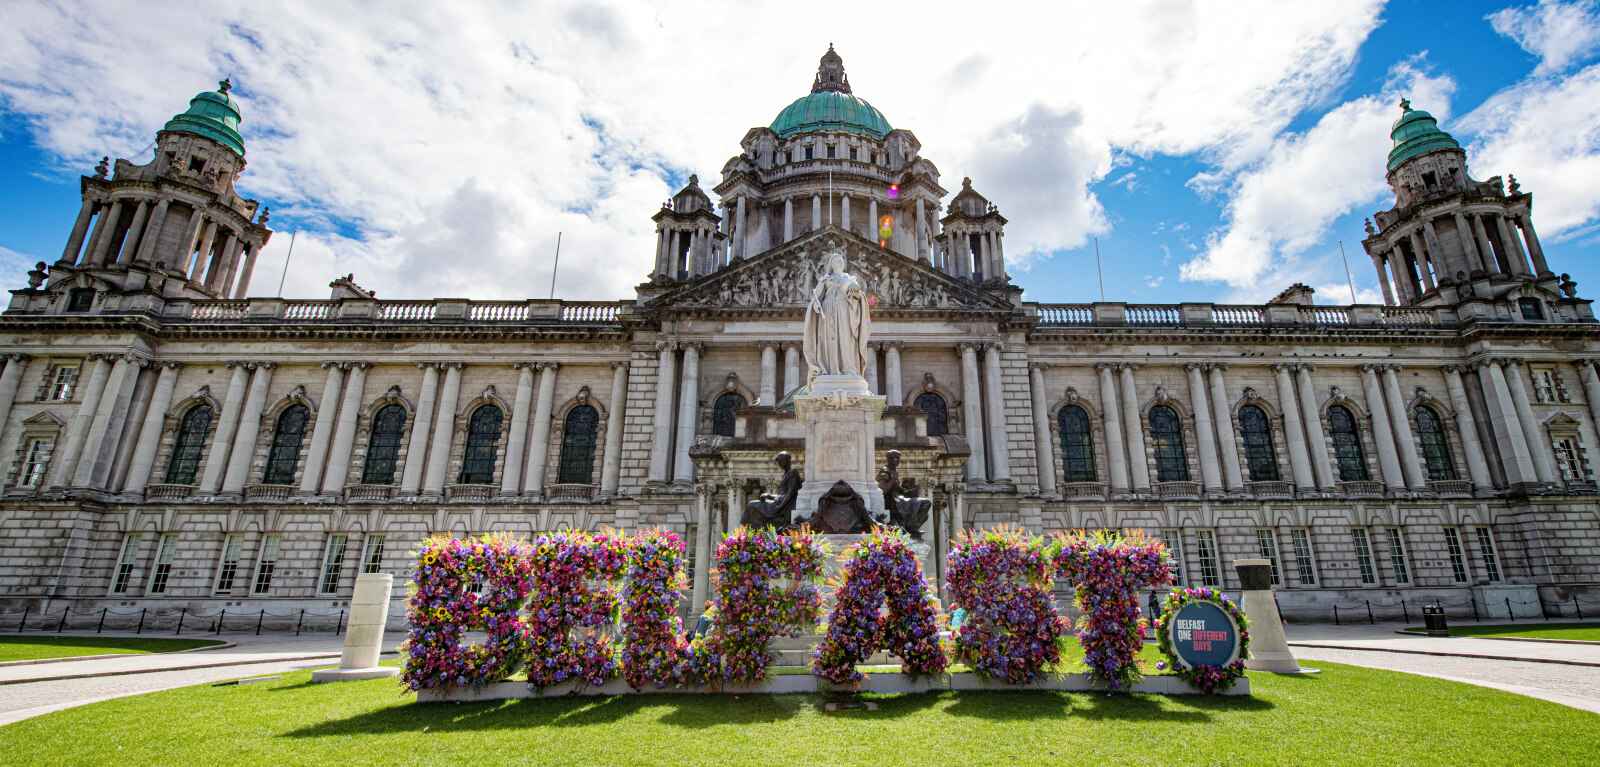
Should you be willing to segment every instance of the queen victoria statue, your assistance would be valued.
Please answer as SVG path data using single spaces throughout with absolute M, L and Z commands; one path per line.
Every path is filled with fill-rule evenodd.
M 826 254 L 827 273 L 818 280 L 805 315 L 803 351 L 808 367 L 807 391 L 819 376 L 863 376 L 870 325 L 866 295 L 860 282 L 846 271 L 846 259 L 842 252 L 834 251 Z

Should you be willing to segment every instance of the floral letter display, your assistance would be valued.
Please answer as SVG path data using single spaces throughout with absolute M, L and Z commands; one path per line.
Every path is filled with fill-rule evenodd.
M 952 596 L 952 606 L 967 610 L 967 621 L 953 631 L 956 656 L 979 674 L 1014 684 L 1034 682 L 1044 675 L 1046 666 L 1060 662 L 1060 642 L 1067 628 L 1065 620 L 1059 616 L 1050 593 L 1051 565 L 1049 554 L 1039 539 L 1030 538 L 1023 531 L 1004 527 L 983 531 L 965 531 L 952 544 L 948 558 L 947 580 Z
M 1250 639 L 1248 628 L 1249 622 L 1244 613 L 1222 592 L 1200 587 L 1172 591 L 1168 594 L 1158 621 L 1157 631 L 1159 648 L 1167 659 L 1157 664 L 1159 668 L 1171 667 L 1176 674 L 1206 693 L 1222 692 L 1230 688 L 1245 672 L 1243 659 L 1247 658 Z M 1233 655 L 1233 661 L 1224 665 L 1189 665 L 1182 661 L 1172 643 L 1172 623 L 1184 608 L 1197 605 L 1207 605 L 1207 609 L 1198 612 L 1220 611 L 1238 627 L 1237 653 L 1229 653 L 1225 648 L 1203 647 L 1202 651 L 1221 649 L 1220 656 Z M 1179 637 L 1185 642 L 1200 639 L 1198 631 L 1189 631 L 1192 637 Z M 1226 640 L 1228 631 L 1214 631 L 1218 638 Z M 1179 620 L 1177 630 L 1186 631 L 1185 621 Z M 1203 626 L 1207 621 L 1189 621 Z M 1212 644 L 1208 635 L 1205 644 Z
M 617 652 L 606 630 L 617 618 L 618 598 L 608 582 L 622 576 L 628 553 L 627 540 L 610 532 L 597 535 L 572 531 L 541 536 L 527 550 L 532 581 L 526 620 L 530 644 L 528 667 L 529 687 L 535 690 L 576 678 L 600 686 L 616 674 L 618 663 Z
M 882 647 L 903 659 L 902 674 L 940 674 L 949 666 L 939 639 L 939 606 L 904 532 L 874 532 L 844 552 L 846 564 L 825 638 L 813 651 L 813 675 L 837 683 L 859 683 L 864 675 L 854 667 Z M 888 600 L 887 614 L 880 616 L 879 608 Z
M 1059 539 L 1054 559 L 1060 575 L 1074 582 L 1077 603 L 1082 613 L 1077 631 L 1091 679 L 1106 682 L 1112 690 L 1127 690 L 1142 677 L 1136 661 L 1147 632 L 1140 619 L 1139 595 L 1142 588 L 1166 586 L 1173 579 L 1169 556 L 1162 543 L 1144 536 L 1141 530 L 1124 537 L 1101 530 L 1090 536 L 1080 534 Z
M 683 543 L 675 532 L 652 530 L 636 535 L 631 541 L 626 577 L 623 588 L 623 643 L 621 657 L 623 675 L 629 685 L 637 690 L 648 684 L 660 689 L 670 683 L 682 684 L 703 682 L 703 669 L 689 643 L 683 640 L 681 621 L 675 614 L 684 584 L 682 555 Z
M 504 679 L 522 665 L 529 642 L 519 610 L 531 587 L 527 560 L 508 534 L 498 534 L 474 542 L 435 537 L 422 542 L 411 581 L 407 612 L 411 628 L 400 650 L 407 660 L 400 681 L 412 690 L 436 688 L 477 687 Z M 487 643 L 461 646 L 462 633 L 480 627 L 488 633 Z
M 821 609 L 820 583 L 826 552 L 823 544 L 810 534 L 776 534 L 769 529 L 755 531 L 741 526 L 720 543 L 715 551 L 716 598 L 706 613 L 714 619 L 713 656 L 708 662 L 722 661 L 722 679 L 752 682 L 764 680 L 770 659 L 766 646 L 772 637 L 787 630 L 797 636 L 801 630 L 818 625 Z

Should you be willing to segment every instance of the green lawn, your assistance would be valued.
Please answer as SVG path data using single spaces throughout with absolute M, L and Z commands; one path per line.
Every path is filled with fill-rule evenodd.
M 220 644 L 222 641 L 171 638 L 66 636 L 0 636 L 0 662 L 112 654 L 138 654 L 170 652 Z
M 399 694 L 393 679 L 311 686 L 307 671 L 248 686 L 196 687 L 101 702 L 0 727 L 0 762 L 31 765 L 312 764 L 364 765 L 633 764 L 701 765 L 1020 764 L 1121 763 L 1444 764 L 1510 762 L 1544 765 L 1593 763 L 1595 742 L 1600 741 L 1600 716 L 1517 695 L 1430 678 L 1319 662 L 1319 676 L 1253 675 L 1254 696 L 1236 697 L 972 692 L 863 697 L 877 702 L 878 710 L 824 711 L 828 701 L 857 699 L 847 695 L 630 695 L 607 698 L 557 698 L 462 704 L 416 704 Z
M 1583 622 L 1585 623 L 1501 624 L 1485 624 L 1451 625 L 1450 636 L 1473 637 L 1507 637 L 1576 640 L 1600 642 L 1600 622 Z M 1425 627 L 1407 627 L 1408 632 L 1425 632 Z

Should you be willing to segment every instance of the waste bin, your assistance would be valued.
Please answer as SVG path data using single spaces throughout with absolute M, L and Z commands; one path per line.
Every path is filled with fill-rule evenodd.
M 1423 613 L 1427 636 L 1445 637 L 1449 636 L 1447 621 L 1443 608 L 1437 604 L 1423 606 Z

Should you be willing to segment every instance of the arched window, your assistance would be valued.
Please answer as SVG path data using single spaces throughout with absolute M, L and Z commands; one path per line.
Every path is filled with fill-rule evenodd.
M 183 416 L 176 437 L 176 442 L 165 480 L 166 484 L 185 485 L 194 484 L 206 437 L 213 418 L 213 410 L 208 404 L 200 404 L 192 407 Z
M 1158 482 L 1188 481 L 1189 477 L 1180 419 L 1177 414 L 1171 407 L 1164 405 L 1156 405 L 1149 412 L 1150 432 L 1154 450 Z
M 1078 405 L 1068 405 L 1061 408 L 1058 414 L 1058 423 L 1063 460 L 1063 482 L 1095 482 L 1096 478 L 1090 420 L 1085 410 Z
M 571 409 L 566 417 L 559 463 L 558 484 L 590 484 L 592 479 L 593 463 L 598 427 L 598 411 L 590 405 L 580 405 Z M 722 396 L 739 397 L 742 406 L 743 398 L 736 394 Z M 722 406 L 720 398 L 717 405 L 719 413 Z
M 1364 481 L 1369 478 L 1356 420 L 1348 408 L 1340 405 L 1333 405 L 1327 412 L 1330 428 L 1330 434 L 1342 481 Z
M 948 411 L 944 398 L 939 394 L 932 392 L 925 392 L 917 397 L 914 402 L 916 406 L 923 410 L 927 417 L 927 436 L 945 436 L 948 432 Z
M 407 416 L 404 407 L 398 404 L 391 404 L 379 410 L 373 419 L 361 480 L 362 484 L 384 485 L 393 484 L 398 453 Z
M 285 409 L 278 418 L 262 483 L 272 485 L 287 485 L 293 483 L 309 417 L 309 410 L 306 406 L 297 404 Z
M 1415 412 L 1415 423 L 1430 481 L 1456 480 L 1456 473 L 1440 417 L 1431 407 L 1419 406 Z
M 503 416 L 502 410 L 494 405 L 483 405 L 473 412 L 469 424 L 467 439 L 463 455 L 462 466 L 458 480 L 459 484 L 487 485 L 492 483 L 495 467 L 498 442 Z M 543 467 L 535 467 L 536 472 Z
M 714 404 L 712 428 L 712 434 L 731 437 L 735 434 L 735 419 L 737 410 L 747 405 L 747 399 L 737 392 L 729 392 L 718 397 Z
M 1270 422 L 1264 411 L 1259 406 L 1248 405 L 1241 408 L 1238 415 L 1251 482 L 1278 481 L 1280 477 L 1276 456 L 1273 445 Z

